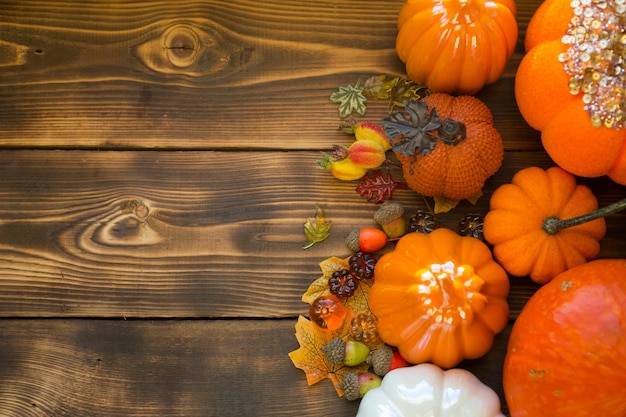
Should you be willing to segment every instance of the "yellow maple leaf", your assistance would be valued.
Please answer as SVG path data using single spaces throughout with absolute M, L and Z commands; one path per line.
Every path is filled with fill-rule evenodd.
M 300 315 L 296 327 L 296 338 L 300 346 L 297 350 L 290 352 L 289 356 L 295 367 L 305 372 L 308 385 L 313 385 L 325 379 L 329 379 L 333 384 L 338 395 L 342 396 L 343 392 L 338 386 L 343 380 L 345 373 L 350 372 L 361 372 L 366 371 L 370 366 L 366 363 L 356 366 L 349 367 L 344 365 L 333 365 L 328 359 L 321 348 L 336 337 L 342 337 L 348 330 L 346 324 L 335 331 L 329 331 L 321 329 L 308 319 Z M 350 310 L 344 323 L 349 322 L 354 313 Z
M 328 280 L 335 271 L 350 267 L 348 263 L 349 258 L 343 259 L 336 257 L 330 257 L 319 263 L 319 265 L 322 271 L 323 275 L 312 283 L 302 297 L 302 301 L 308 304 L 312 304 L 318 297 L 330 294 L 330 291 L 328 285 Z
M 347 312 L 341 326 L 333 331 L 321 328 L 304 316 L 300 316 L 296 325 L 296 338 L 300 346 L 298 350 L 288 353 L 295 367 L 304 371 L 306 375 L 308 385 L 312 385 L 324 379 L 329 379 L 333 384 L 339 396 L 343 396 L 343 391 L 337 387 L 343 380 L 345 373 L 367 371 L 370 366 L 366 363 L 351 367 L 331 364 L 321 348 L 337 336 L 348 341 L 351 337 L 351 320 L 361 313 L 372 315 L 368 302 L 368 294 L 374 280 L 361 280 L 358 287 L 353 296 L 342 300 Z M 318 297 L 330 294 L 328 283 L 329 279 L 335 271 L 349 268 L 349 258 L 330 257 L 319 263 L 323 275 L 312 282 L 302 297 L 302 301 L 311 305 Z M 379 339 L 367 344 L 372 350 L 377 348 L 384 343 Z

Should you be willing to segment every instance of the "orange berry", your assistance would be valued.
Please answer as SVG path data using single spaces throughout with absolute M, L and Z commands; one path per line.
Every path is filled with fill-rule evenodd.
M 384 231 L 373 227 L 368 227 L 360 229 L 359 234 L 359 246 L 362 251 L 367 252 L 375 252 L 383 248 L 388 242 L 388 238 Z

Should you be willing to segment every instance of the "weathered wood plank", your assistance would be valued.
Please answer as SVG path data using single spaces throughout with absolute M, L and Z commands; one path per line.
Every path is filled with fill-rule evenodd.
M 317 152 L 103 152 L 81 151 L 0 151 L 0 236 L 0 316 L 127 317 L 290 317 L 305 311 L 299 297 L 311 281 L 319 276 L 318 262 L 330 256 L 349 256 L 343 240 L 353 228 L 372 225 L 376 205 L 357 195 L 353 183 L 339 181 L 316 168 Z M 308 250 L 300 249 L 305 241 L 302 226 L 307 216 L 313 215 L 316 203 L 323 205 L 334 224 L 330 239 Z M 515 171 L 527 165 L 551 165 L 544 153 L 508 153 L 501 171 L 484 186 L 486 195 L 511 178 Z M 626 212 L 608 218 L 609 231 L 603 243 L 602 257 L 626 256 Z M 444 226 L 455 228 L 461 216 L 474 212 L 486 213 L 489 201 L 485 196 L 474 206 L 465 202 L 452 212 L 439 216 Z M 588 180 L 604 205 L 621 198 L 624 189 L 605 179 Z M 406 206 L 408 216 L 426 207 L 423 199 L 410 190 L 399 190 L 394 197 Z M 514 316 L 535 287 L 517 278 L 511 299 Z M 392 168 L 396 178 L 401 178 L 396 168 Z
M 0 408 L 5 416 L 84 416 L 99 417 L 182 416 L 293 417 L 346 416 L 355 415 L 358 404 L 338 397 L 329 381 L 325 380 L 313 386 L 307 386 L 304 373 L 293 366 L 287 353 L 298 348 L 294 335 L 295 320 L 203 321 L 17 320 L 0 319 Z M 498 337 L 491 352 L 481 360 L 463 362 L 461 366 L 468 369 L 502 396 L 500 374 L 493 370 L 500 369 L 506 347 L 508 329 Z
M 340 137 L 336 107 L 327 98 L 339 86 L 380 73 L 402 75 L 405 69 L 395 54 L 396 17 L 403 1 L 369 1 L 356 4 L 348 0 L 303 3 L 285 0 L 263 1 L 149 1 L 111 4 L 107 1 L 71 2 L 21 0 L 4 2 L 0 28 L 0 113 L 4 122 L 0 126 L 0 147 L 223 149 L 247 148 L 264 149 L 327 149 Z M 521 41 L 501 81 L 478 93 L 492 109 L 508 149 L 540 149 L 537 134 L 521 119 L 511 93 L 515 70 L 523 52 Z M 540 0 L 531 0 L 520 5 L 520 26 L 524 24 Z M 371 113 L 377 119 L 383 115 Z

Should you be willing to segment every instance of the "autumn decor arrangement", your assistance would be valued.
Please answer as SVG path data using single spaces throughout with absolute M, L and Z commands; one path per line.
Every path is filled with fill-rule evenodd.
M 471 95 L 501 76 L 517 41 L 516 9 L 513 0 L 406 0 L 398 16 L 397 54 L 406 64 L 407 78 L 376 75 L 335 90 L 328 99 L 338 106 L 339 126 L 347 141 L 322 154 L 316 165 L 339 181 L 353 182 L 358 195 L 375 205 L 370 222 L 342 237 L 349 255 L 331 256 L 319 263 L 321 273 L 301 296 L 308 314 L 300 315 L 294 330 L 299 347 L 288 354 L 293 364 L 304 372 L 309 386 L 328 378 L 339 396 L 351 401 L 360 400 L 357 417 L 464 416 L 503 417 L 499 396 L 468 371 L 459 369 L 465 361 L 484 357 L 510 321 L 508 299 L 512 277 L 530 278 L 539 288 L 521 312 L 510 333 L 504 368 L 504 393 L 512 417 L 626 416 L 626 259 L 597 259 L 606 230 L 604 217 L 626 208 L 626 198 L 600 208 L 591 188 L 579 182 L 577 176 L 606 176 L 626 185 L 626 130 L 624 126 L 625 5 L 618 0 L 546 0 L 533 17 L 526 40 L 527 53 L 519 68 L 514 92 L 522 114 L 531 126 L 541 131 L 543 144 L 557 166 L 522 168 L 490 195 L 488 212 L 462 215 L 455 230 L 441 226 L 439 215 L 449 216 L 464 199 L 475 205 L 488 181 L 503 165 L 504 144 L 488 105 Z M 319 204 L 304 224 L 305 250 L 329 238 L 333 224 Z M 410 214 L 394 197 L 398 189 L 419 196 L 426 207 Z M 385 113 L 373 121 L 366 113 L 369 100 L 387 102 Z
M 503 379 L 505 396 L 512 417 L 586 417 L 595 415 L 607 417 L 624 417 L 626 413 L 626 259 L 599 259 L 576 267 L 560 274 L 537 291 L 525 305 L 513 326 L 505 359 Z
M 484 86 L 493 83 L 499 79 L 505 70 L 506 64 L 514 52 L 518 36 L 518 29 L 516 19 L 516 6 L 513 0 L 486 1 L 482 0 L 406 0 L 398 15 L 398 32 L 396 40 L 396 50 L 399 57 L 406 65 L 406 70 L 409 78 L 417 83 L 426 84 L 433 92 L 446 93 L 474 94 Z
M 626 45 L 624 4 L 618 0 L 546 0 L 535 13 L 529 24 L 525 41 L 526 54 L 521 62 L 516 75 L 515 94 L 520 112 L 530 126 L 540 131 L 543 146 L 556 164 L 576 175 L 586 177 L 608 176 L 618 183 L 626 186 L 626 99 L 626 70 L 624 54 Z

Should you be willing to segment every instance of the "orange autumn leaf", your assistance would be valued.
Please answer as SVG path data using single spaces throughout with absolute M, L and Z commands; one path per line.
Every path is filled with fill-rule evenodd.
M 300 316 L 296 325 L 296 338 L 300 346 L 297 350 L 290 352 L 289 356 L 295 367 L 305 372 L 308 385 L 313 385 L 325 379 L 329 379 L 333 384 L 338 395 L 342 397 L 343 391 L 337 386 L 343 381 L 345 373 L 366 371 L 370 365 L 366 363 L 356 366 L 350 367 L 343 365 L 332 365 L 321 348 L 336 337 L 340 337 L 348 331 L 346 325 L 354 314 L 350 309 L 342 327 L 335 331 L 327 331 L 321 329 L 305 317 Z

